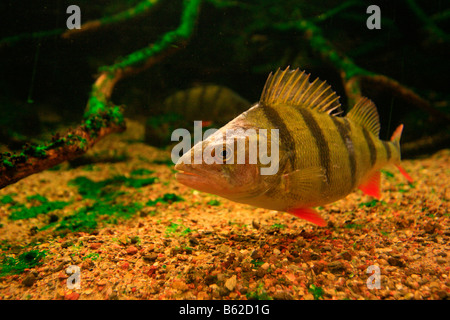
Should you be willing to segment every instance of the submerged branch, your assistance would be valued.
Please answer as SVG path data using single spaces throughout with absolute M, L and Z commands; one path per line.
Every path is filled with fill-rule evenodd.
M 322 31 L 317 25 L 310 21 L 306 20 L 301 20 L 285 23 L 276 24 L 275 28 L 279 30 L 288 30 L 293 29 L 301 31 L 313 50 L 327 63 L 340 73 L 348 100 L 348 106 L 354 105 L 362 96 L 362 84 L 369 84 L 372 86 L 391 91 L 393 95 L 397 96 L 407 101 L 411 104 L 425 111 L 437 119 L 444 119 L 450 122 L 450 117 L 446 114 L 433 107 L 429 102 L 421 97 L 411 89 L 403 85 L 397 81 L 384 75 L 374 73 L 358 66 L 350 57 L 338 51 L 330 41 L 323 36 Z
M 113 104 L 110 100 L 115 84 L 124 77 L 140 72 L 156 63 L 174 51 L 187 41 L 193 31 L 197 18 L 201 0 L 184 0 L 184 6 L 180 26 L 175 30 L 167 33 L 156 43 L 129 55 L 114 65 L 101 68 L 101 72 L 93 86 L 84 116 L 84 120 L 81 125 L 63 136 L 55 135 L 51 141 L 43 146 L 24 146 L 22 151 L 18 156 L 7 153 L 0 154 L 0 189 L 8 185 L 16 182 L 30 175 L 52 167 L 62 162 L 76 158 L 82 155 L 97 142 L 108 134 L 125 130 L 125 123 L 121 109 Z
M 414 0 L 405 0 L 407 5 L 414 14 L 423 24 L 426 31 L 428 32 L 432 39 L 432 41 L 441 42 L 449 42 L 450 38 L 443 30 L 439 28 L 431 18 L 427 16 L 424 12 Z
M 106 16 L 96 20 L 89 21 L 81 25 L 80 29 L 71 29 L 69 30 L 61 28 L 54 29 L 21 34 L 7 37 L 0 39 L 0 47 L 11 46 L 19 42 L 34 39 L 41 39 L 49 37 L 60 36 L 66 39 L 72 38 L 75 35 L 82 34 L 89 31 L 96 31 L 97 29 L 110 24 L 117 23 L 129 20 L 147 12 L 160 2 L 157 0 L 144 0 L 137 4 L 136 6 L 111 16 Z
M 63 38 L 69 38 L 76 34 L 85 33 L 85 32 L 95 30 L 103 26 L 124 21 L 125 21 L 147 12 L 160 2 L 158 0 L 145 0 L 140 2 L 135 6 L 126 10 L 111 16 L 107 16 L 96 20 L 89 21 L 81 25 L 81 29 L 73 29 L 65 31 L 62 35 Z

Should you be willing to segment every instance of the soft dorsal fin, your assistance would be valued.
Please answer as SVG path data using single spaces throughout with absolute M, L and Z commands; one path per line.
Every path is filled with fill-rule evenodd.
M 261 105 L 275 105 L 284 104 L 312 109 L 317 111 L 335 115 L 342 113 L 341 106 L 339 102 L 339 98 L 327 83 L 316 78 L 311 84 L 309 81 L 310 74 L 306 74 L 305 71 L 295 70 L 289 70 L 289 66 L 285 70 L 278 69 L 274 74 L 270 73 L 263 90 L 260 101 Z
M 365 97 L 362 97 L 349 112 L 346 116 L 354 121 L 359 124 L 378 137 L 379 136 L 380 126 L 379 116 L 375 104 L 369 99 Z

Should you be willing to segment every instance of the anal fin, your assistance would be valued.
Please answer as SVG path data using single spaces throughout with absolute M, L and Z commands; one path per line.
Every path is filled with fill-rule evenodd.
M 357 187 L 366 194 L 376 198 L 376 199 L 380 199 L 381 195 L 380 188 L 380 182 L 381 176 L 380 171 L 377 170 L 372 174 L 369 177 L 365 182 L 361 184 L 361 185 Z
M 327 225 L 327 223 L 320 215 L 317 211 L 311 208 L 295 208 L 287 210 L 288 213 L 292 214 L 297 217 L 308 221 L 319 226 L 323 227 Z

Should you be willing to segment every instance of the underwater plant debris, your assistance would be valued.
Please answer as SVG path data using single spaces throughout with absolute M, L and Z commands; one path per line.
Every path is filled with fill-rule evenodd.
M 406 0 L 381 2 L 381 29 L 367 29 L 367 1 L 311 1 L 147 0 L 80 2 L 82 28 L 68 30 L 66 5 L 54 6 L 51 0 L 45 7 L 33 0 L 5 1 L 9 11 L 2 20 L 6 26 L 0 42 L 3 66 L 0 117 L 0 300 L 155 300 L 219 300 L 239 302 L 250 300 L 269 305 L 274 300 L 379 300 L 450 300 L 450 148 L 450 111 L 448 42 L 449 4 L 444 1 Z M 402 139 L 402 166 L 415 180 L 408 184 L 393 166 L 382 169 L 380 177 L 381 193 L 379 201 L 357 190 L 338 201 L 317 207 L 325 221 L 320 228 L 286 213 L 233 202 L 210 193 L 193 190 L 177 182 L 171 153 L 174 142 L 171 135 L 176 128 L 194 132 L 193 119 L 200 121 L 202 133 L 241 114 L 257 101 L 270 71 L 300 68 L 332 85 L 346 115 L 361 95 L 375 101 L 380 117 L 380 139 L 388 141 L 397 126 L 404 124 Z M 68 288 L 69 267 L 79 267 L 81 287 Z M 374 266 L 381 272 L 379 288 L 369 288 L 368 281 Z M 177 101 L 177 108 L 166 110 L 171 97 Z M 329 163 L 333 171 L 344 169 L 339 163 Z M 237 104 L 236 110 L 228 103 L 230 93 Z M 162 310 L 169 315 L 176 308 Z

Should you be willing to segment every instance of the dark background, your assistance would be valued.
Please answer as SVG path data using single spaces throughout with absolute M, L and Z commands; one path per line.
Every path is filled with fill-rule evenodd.
M 183 2 L 175 0 L 162 1 L 150 12 L 129 20 L 105 26 L 64 40 L 59 33 L 66 30 L 67 7 L 72 4 L 80 6 L 82 23 L 117 13 L 135 5 L 138 1 L 30 1 L 1 1 L 0 11 L 3 27 L 0 31 L 0 66 L 2 75 L 0 85 L 0 142 L 14 149 L 27 139 L 40 139 L 42 133 L 56 131 L 63 126 L 75 126 L 81 121 L 90 91 L 99 67 L 112 64 L 118 59 L 155 41 L 166 32 L 175 29 L 179 23 Z M 303 19 L 312 19 L 341 5 L 342 1 L 216 1 L 203 1 L 197 26 L 187 46 L 139 75 L 122 80 L 116 85 L 113 97 L 114 103 L 126 105 L 125 116 L 140 119 L 160 113 L 159 102 L 173 92 L 190 87 L 193 83 L 214 83 L 228 86 L 249 101 L 257 101 L 269 72 L 288 65 L 305 69 L 315 77 L 327 80 L 341 97 L 341 103 L 347 108 L 345 95 L 339 74 L 332 66 L 320 59 L 300 33 L 295 31 L 280 32 L 270 26 L 275 23 Z M 450 5 L 448 1 L 418 1 L 417 5 L 447 36 L 441 40 L 407 5 L 407 1 L 359 1 L 324 21 L 316 21 L 326 38 L 341 52 L 352 58 L 357 65 L 370 71 L 391 77 L 431 102 L 431 106 L 449 115 L 450 94 L 448 88 L 450 81 L 449 43 Z M 388 139 L 397 124 L 406 123 L 402 141 L 409 141 L 441 132 L 448 133 L 448 123 L 432 119 L 428 113 L 384 92 L 368 87 L 362 91 L 377 104 L 382 124 L 381 139 Z M 382 30 L 367 30 L 366 25 L 366 7 L 375 3 L 381 8 Z M 50 31 L 49 36 L 33 37 L 33 32 Z M 438 18 L 441 13 L 447 13 L 447 18 Z

